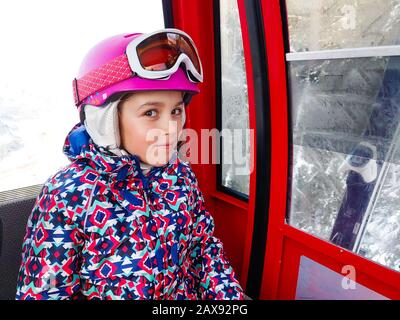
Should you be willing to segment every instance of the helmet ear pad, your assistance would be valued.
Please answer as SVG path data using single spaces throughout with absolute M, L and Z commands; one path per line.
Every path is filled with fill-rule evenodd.
M 85 128 L 94 143 L 108 150 L 118 156 L 126 155 L 127 153 L 121 145 L 121 139 L 119 129 L 118 106 L 122 97 L 119 94 L 117 99 L 112 99 L 100 106 L 96 106 L 88 104 L 84 105 L 82 108 L 84 114 L 83 118 Z

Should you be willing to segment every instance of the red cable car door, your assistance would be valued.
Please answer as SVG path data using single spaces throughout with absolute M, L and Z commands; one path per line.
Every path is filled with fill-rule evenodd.
M 356 6 L 353 1 L 333 1 L 329 6 L 323 1 L 303 2 L 302 1 L 261 1 L 265 29 L 266 57 L 269 68 L 271 127 L 271 195 L 270 200 L 268 234 L 260 299 L 400 299 L 400 235 L 398 190 L 400 115 L 400 47 L 398 43 L 399 15 L 390 2 L 363 1 Z

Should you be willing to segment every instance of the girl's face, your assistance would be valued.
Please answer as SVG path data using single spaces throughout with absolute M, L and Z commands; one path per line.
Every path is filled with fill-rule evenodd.
M 119 123 L 121 140 L 122 147 L 131 154 L 138 155 L 142 161 L 153 166 L 162 166 L 168 162 L 177 146 L 179 136 L 182 130 L 182 114 L 184 111 L 183 93 L 180 91 L 144 91 L 133 93 L 122 99 L 118 106 Z

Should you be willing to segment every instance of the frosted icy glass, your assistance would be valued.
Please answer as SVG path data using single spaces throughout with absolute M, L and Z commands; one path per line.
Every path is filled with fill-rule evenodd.
M 234 129 L 241 129 L 242 134 L 236 136 L 240 138 L 234 140 L 234 146 L 223 145 L 222 162 L 222 184 L 227 187 L 235 190 L 247 195 L 249 194 L 249 174 L 237 174 L 237 172 L 245 171 L 249 172 L 250 154 L 250 143 L 249 134 L 245 133 L 249 126 L 249 117 L 248 96 L 243 48 L 241 29 L 237 4 L 237 0 L 221 0 L 220 5 L 221 54 L 221 64 L 222 116 L 222 129 L 228 129 L 232 130 L 232 137 Z M 224 159 L 234 159 L 233 152 L 233 148 L 239 148 L 246 161 L 245 165 L 232 161 L 233 163 L 224 163 Z
M 358 225 L 354 232 L 360 238 L 351 249 L 365 257 L 396 270 L 400 270 L 400 147 L 400 57 L 376 57 L 371 58 L 301 61 L 289 62 L 289 81 L 292 122 L 292 170 L 290 181 L 288 223 L 297 228 L 329 241 L 335 221 L 343 203 L 362 201 L 366 200 L 368 207 L 365 214 L 366 219 L 364 225 Z M 344 170 L 348 155 L 361 143 L 367 143 L 377 148 L 376 161 L 378 170 L 371 197 L 353 198 L 346 191 L 351 180 L 349 171 Z M 372 157 L 355 159 L 359 161 L 370 161 Z
M 66 2 L 56 2 L 47 0 L 30 1 L 29 0 L 2 2 L 0 13 L 0 38 L 1 42 L 0 61 L 0 192 L 43 183 L 60 168 L 67 164 L 68 160 L 62 152 L 62 148 L 66 135 L 79 120 L 72 96 L 72 80 L 76 75 L 83 57 L 94 44 L 105 38 L 119 33 L 148 32 L 163 28 L 162 2 L 158 0 L 149 0 L 137 6 L 131 0 L 120 0 L 117 6 L 112 6 L 105 0 L 96 1 L 96 4 L 74 0 Z
M 400 44 L 400 0 L 386 0 L 382 1 L 370 0 L 309 0 L 305 1 L 291 0 L 286 0 L 290 45 L 290 51 L 293 52 L 348 48 L 365 47 Z
M 323 149 L 307 147 L 295 144 L 293 147 L 294 155 L 293 174 L 292 178 L 293 182 L 291 193 L 290 224 L 306 232 L 310 233 L 323 239 L 328 240 L 339 208 L 345 191 L 345 177 L 344 173 L 340 173 L 338 169 L 344 160 L 345 155 L 341 153 L 328 151 Z
M 394 269 L 400 272 L 400 198 L 399 194 L 400 186 L 400 165 L 389 162 L 388 172 L 382 184 L 382 188 L 379 193 L 364 234 L 359 251 L 363 255 L 368 258 Z

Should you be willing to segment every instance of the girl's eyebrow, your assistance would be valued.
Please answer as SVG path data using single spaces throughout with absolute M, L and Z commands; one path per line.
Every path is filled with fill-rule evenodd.
M 166 105 L 162 102 L 158 101 L 150 101 L 148 102 L 147 102 L 139 106 L 138 110 L 142 108 L 142 107 L 149 106 L 162 106 Z M 182 100 L 180 101 L 175 105 L 173 106 L 176 107 L 184 103 L 184 101 Z

